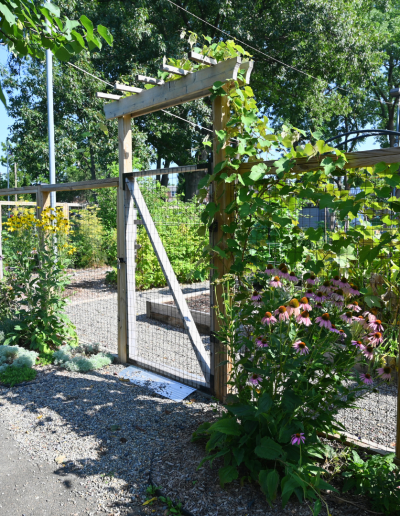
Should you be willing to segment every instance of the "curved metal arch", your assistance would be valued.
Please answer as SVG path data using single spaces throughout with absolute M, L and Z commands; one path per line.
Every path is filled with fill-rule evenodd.
M 345 137 L 345 140 L 337 145 L 338 147 L 345 144 L 355 141 L 359 139 L 373 136 L 386 135 L 390 136 L 391 135 L 400 137 L 400 132 L 398 131 L 378 129 L 365 129 L 363 130 L 357 130 L 351 131 L 337 135 L 328 139 L 325 143 L 329 143 L 335 140 Z M 347 136 L 356 134 L 356 137 L 348 139 Z

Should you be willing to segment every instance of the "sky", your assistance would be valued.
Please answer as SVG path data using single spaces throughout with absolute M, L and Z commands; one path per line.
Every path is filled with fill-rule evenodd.
M 12 118 L 8 116 L 7 111 L 2 103 L 0 101 L 0 141 L 5 143 L 8 133 L 8 128 L 12 123 Z M 375 149 L 381 147 L 374 140 L 373 138 L 368 138 L 357 150 L 362 150 Z M 6 64 L 8 52 L 5 47 L 0 45 L 0 66 Z M 6 167 L 0 164 L 0 174 L 6 174 Z M 154 164 L 152 168 L 156 168 Z

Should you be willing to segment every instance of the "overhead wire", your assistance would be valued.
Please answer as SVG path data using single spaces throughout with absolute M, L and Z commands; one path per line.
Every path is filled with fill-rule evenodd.
M 291 65 L 289 65 L 280 60 L 249 44 L 230 34 L 205 20 L 181 6 L 177 4 L 171 0 L 166 0 L 171 4 L 175 6 L 204 23 L 208 25 L 218 31 L 228 36 L 251 49 L 280 64 L 287 68 L 291 69 L 299 73 L 307 76 L 316 80 L 320 80 L 311 74 Z M 378 102 L 384 104 L 393 105 L 392 103 L 379 99 L 372 97 L 366 97 L 370 100 Z M 347 89 L 340 86 L 336 88 L 344 91 L 348 93 L 355 93 L 351 90 Z

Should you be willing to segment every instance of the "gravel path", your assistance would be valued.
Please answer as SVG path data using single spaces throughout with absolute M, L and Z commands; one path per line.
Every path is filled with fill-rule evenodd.
M 38 368 L 39 372 L 37 379 L 29 384 L 11 389 L 0 387 L 0 404 L 1 426 L 11 433 L 16 452 L 8 469 L 0 468 L 0 485 L 6 488 L 7 497 L 18 495 L 18 500 L 7 502 L 12 511 L 0 512 L 1 515 L 42 516 L 46 514 L 79 516 L 107 514 L 117 516 L 149 515 L 166 516 L 166 506 L 160 501 L 144 507 L 145 491 L 151 480 L 176 501 L 180 499 L 195 516 L 231 516 L 291 515 L 308 516 L 310 512 L 306 504 L 301 505 L 293 499 L 284 510 L 278 502 L 270 509 L 257 486 L 235 482 L 224 490 L 219 487 L 217 464 L 211 469 L 207 464 L 197 471 L 197 466 L 205 451 L 202 445 L 190 443 L 191 434 L 201 422 L 211 420 L 217 415 L 209 398 L 197 392 L 187 400 L 177 403 L 160 397 L 147 389 L 119 381 L 116 375 L 124 366 L 112 365 L 99 371 L 83 374 L 60 370 L 52 366 Z M 346 503 L 339 504 L 328 498 L 332 516 L 360 516 L 366 514 L 365 510 Z M 34 485 L 38 485 L 38 499 L 29 504 L 26 500 Z M 358 506 L 366 501 L 354 498 Z M 45 493 L 43 485 L 47 490 L 47 498 L 39 498 Z

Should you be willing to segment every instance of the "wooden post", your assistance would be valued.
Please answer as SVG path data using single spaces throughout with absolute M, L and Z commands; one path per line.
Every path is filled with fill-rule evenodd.
M 227 384 L 231 367 L 229 363 L 218 365 L 222 362 L 228 360 L 228 350 L 215 338 L 214 333 L 219 330 L 219 322 L 215 310 L 211 310 L 211 339 L 212 343 L 211 366 L 211 374 L 214 374 L 214 385 L 210 387 L 213 388 L 215 395 L 220 401 L 224 402 L 228 392 L 227 388 Z M 223 225 L 230 224 L 231 217 L 224 211 L 228 204 L 232 202 L 234 198 L 234 183 L 222 183 L 218 184 L 214 183 L 211 189 L 211 199 L 221 207 L 215 216 L 215 227 L 210 230 L 210 245 L 217 245 L 224 250 L 224 241 L 228 236 L 222 232 Z M 229 120 L 229 109 L 227 96 L 222 97 L 217 97 L 213 102 L 213 127 L 214 131 L 213 152 L 213 167 L 225 159 L 225 150 L 223 149 L 217 152 L 217 144 L 216 131 L 225 129 L 226 124 Z M 211 272 L 219 278 L 220 278 L 229 271 L 231 265 L 231 261 L 214 255 L 212 262 L 213 266 L 217 268 Z M 221 285 L 214 286 L 210 284 L 210 296 L 211 306 L 218 306 L 221 314 L 224 314 L 224 306 L 222 296 L 223 290 Z
M 117 193 L 117 243 L 118 265 L 118 275 L 117 279 L 118 289 L 118 356 L 120 363 L 127 363 L 127 284 L 126 261 L 125 215 L 124 173 L 132 171 L 132 141 L 131 118 L 130 114 L 118 118 L 119 163 L 119 183 Z
M 37 189 L 36 199 L 37 207 L 37 212 L 36 217 L 40 217 L 44 209 L 48 208 L 50 205 L 50 192 L 46 191 L 43 190 L 41 186 L 38 186 Z

